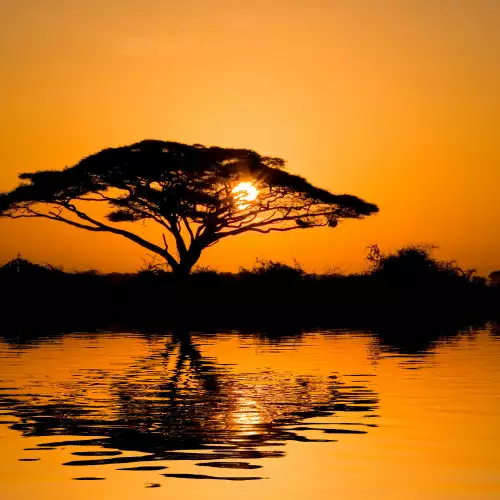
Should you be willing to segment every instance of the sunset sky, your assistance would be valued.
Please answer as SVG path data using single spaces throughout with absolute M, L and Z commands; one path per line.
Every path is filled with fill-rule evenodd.
M 128 144 L 147 138 L 245 148 L 286 159 L 288 170 L 336 193 L 350 193 L 380 205 L 380 214 L 362 221 L 346 221 L 334 229 L 323 228 L 268 235 L 246 235 L 228 239 L 207 250 L 200 264 L 230 271 L 252 264 L 256 257 L 302 263 L 309 272 L 338 267 L 346 271 L 361 271 L 365 266 L 366 246 L 377 242 L 385 252 L 411 242 L 439 244 L 438 257 L 457 260 L 462 267 L 476 267 L 482 275 L 500 267 L 500 0 L 180 0 L 0 0 L 0 85 L 1 91 L 0 192 L 14 188 L 19 172 L 43 169 L 59 169 L 101 149 Z M 115 235 L 97 235 L 45 220 L 1 220 L 0 225 L 0 264 L 21 252 L 26 259 L 80 269 L 95 268 L 106 271 L 135 271 L 148 252 Z

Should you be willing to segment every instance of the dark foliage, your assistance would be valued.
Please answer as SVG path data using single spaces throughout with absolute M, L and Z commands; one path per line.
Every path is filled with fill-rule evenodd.
M 500 287 L 500 271 L 495 271 L 491 273 L 490 273 L 488 278 L 489 280 L 489 284 L 492 286 L 496 287 Z
M 154 263 L 134 274 L 100 274 L 96 272 L 66 273 L 56 268 L 31 264 L 19 258 L 0 268 L 0 286 L 6 293 L 1 305 L 4 336 L 16 337 L 20 331 L 43 334 L 44 326 L 52 332 L 59 330 L 89 330 L 119 326 L 161 331 L 176 327 L 201 330 L 214 329 L 245 329 L 263 331 L 270 339 L 299 333 L 304 328 L 368 328 L 402 348 L 415 349 L 419 345 L 428 345 L 436 336 L 470 323 L 496 318 L 500 312 L 500 288 L 492 286 L 454 265 L 432 259 L 430 247 L 406 247 L 393 254 L 372 256 L 372 268 L 363 274 L 347 275 L 336 274 L 309 275 L 299 267 L 272 261 L 258 261 L 252 269 L 242 269 L 239 274 L 218 273 L 210 269 L 198 269 L 180 286 L 174 275 Z

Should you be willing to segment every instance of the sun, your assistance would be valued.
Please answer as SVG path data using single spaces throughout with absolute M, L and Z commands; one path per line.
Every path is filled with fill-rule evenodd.
M 250 206 L 250 202 L 256 200 L 258 195 L 258 191 L 252 182 L 240 182 L 232 191 L 238 204 L 238 208 L 243 210 Z

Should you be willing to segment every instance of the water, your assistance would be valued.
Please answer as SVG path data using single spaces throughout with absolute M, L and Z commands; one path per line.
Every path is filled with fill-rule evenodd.
M 390 345 L 384 336 L 354 331 L 311 332 L 302 335 L 270 339 L 260 335 L 231 332 L 185 336 L 146 335 L 139 333 L 78 333 L 42 338 L 25 344 L 0 339 L 0 498 L 8 500 L 69 498 L 118 499 L 166 498 L 185 499 L 282 498 L 415 499 L 500 499 L 500 342 L 499 327 L 492 324 L 482 329 L 466 329 L 451 337 L 403 350 Z

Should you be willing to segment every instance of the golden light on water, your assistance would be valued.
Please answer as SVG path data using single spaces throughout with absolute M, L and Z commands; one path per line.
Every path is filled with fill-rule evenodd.
M 256 401 L 242 397 L 237 402 L 237 408 L 232 417 L 233 423 L 241 435 L 247 436 L 259 433 L 258 432 L 258 426 L 264 423 L 263 416 Z
M 250 206 L 250 202 L 256 201 L 258 194 L 258 190 L 252 182 L 244 181 L 246 182 L 240 182 L 232 191 L 238 204 L 238 208 L 242 210 L 247 208 Z

